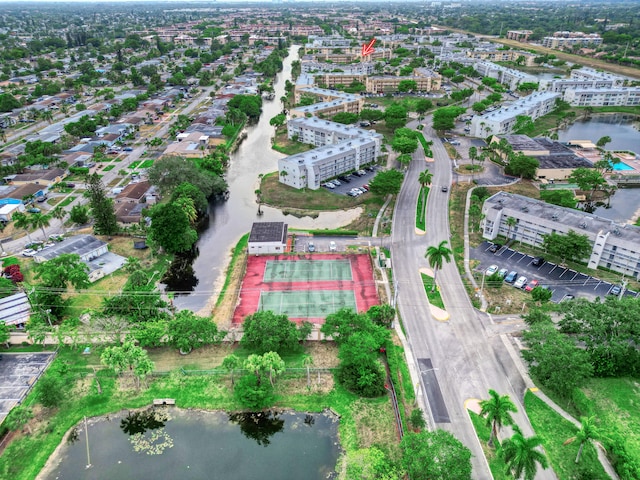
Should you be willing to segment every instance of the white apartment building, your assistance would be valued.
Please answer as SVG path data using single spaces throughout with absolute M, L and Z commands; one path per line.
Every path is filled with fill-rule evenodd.
M 603 88 L 620 87 L 624 85 L 626 79 L 624 77 L 610 73 L 596 70 L 591 68 L 583 67 L 583 68 L 572 70 L 569 79 L 560 79 L 542 80 L 540 83 L 540 90 L 547 90 L 557 92 L 563 92 L 569 89 L 582 88 Z
M 561 207 L 519 195 L 499 191 L 484 202 L 483 209 L 484 218 L 482 222 L 483 237 L 492 241 L 500 235 L 531 245 L 541 247 L 544 235 L 554 233 L 565 234 L 572 230 L 579 234 L 587 235 L 592 246 L 592 250 L 588 258 L 582 259 L 588 262 L 588 268 L 593 269 L 601 267 L 640 279 L 640 228 L 629 224 L 618 224 L 608 219 L 573 209 Z M 509 217 L 516 218 L 516 225 L 510 228 L 506 222 Z
M 573 106 L 636 106 L 640 105 L 640 87 L 623 87 L 619 88 L 613 87 L 608 88 L 577 88 L 564 91 L 564 100 Z
M 278 163 L 279 177 L 280 182 L 298 189 L 303 188 L 318 189 L 324 181 L 349 171 L 358 170 L 364 165 L 375 162 L 380 153 L 383 136 L 373 131 L 357 128 L 313 117 L 308 118 L 296 118 L 289 121 L 287 125 L 289 138 L 297 137 L 299 141 L 317 146 L 316 149 L 280 159 Z
M 297 83 L 295 90 L 295 100 L 298 104 L 302 95 L 307 94 L 318 98 L 320 102 L 311 105 L 294 107 L 290 111 L 291 116 L 296 117 L 315 116 L 320 114 L 325 115 L 333 115 L 340 112 L 359 113 L 364 106 L 364 100 L 361 96 L 337 91 L 309 86 Z M 301 81 L 308 82 L 310 75 L 305 75 Z
M 544 37 L 541 43 L 544 47 L 556 49 L 564 47 L 571 47 L 575 45 L 600 45 L 603 41 L 599 34 L 596 33 L 586 34 L 582 32 L 576 32 L 562 31 L 560 32 L 555 32 L 553 36 Z
M 474 65 L 475 70 L 479 72 L 483 76 L 494 78 L 498 80 L 502 84 L 511 90 L 515 90 L 519 84 L 531 82 L 532 83 L 538 83 L 537 77 L 525 73 L 518 70 L 512 69 L 487 61 L 477 61 Z
M 560 93 L 550 92 L 536 92 L 522 98 L 507 106 L 503 107 L 496 111 L 474 116 L 471 121 L 470 130 L 470 135 L 478 137 L 486 137 L 492 134 L 498 135 L 511 133 L 516 123 L 518 116 L 527 116 L 534 120 L 548 113 L 554 109 L 556 99 L 561 98 Z

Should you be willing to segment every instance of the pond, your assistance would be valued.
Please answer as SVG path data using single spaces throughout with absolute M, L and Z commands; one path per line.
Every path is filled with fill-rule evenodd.
M 196 411 L 162 407 L 138 411 L 127 411 L 88 420 L 89 441 L 86 437 L 84 421 L 69 432 L 67 441 L 60 446 L 39 476 L 38 480 L 61 480 L 68 479 L 107 480 L 118 479 L 137 480 L 191 479 L 260 480 L 276 479 L 287 480 L 332 478 L 340 450 L 337 437 L 338 419 L 330 413 L 317 413 L 309 414 L 291 411 L 226 414 L 218 411 Z M 87 469 L 87 443 L 91 465 Z
M 587 119 L 579 119 L 567 128 L 558 131 L 558 137 L 559 141 L 564 142 L 571 140 L 590 140 L 595 144 L 601 137 L 608 136 L 613 140 L 604 147 L 609 150 L 629 150 L 640 155 L 640 117 L 628 114 L 615 113 L 617 114 L 603 114 L 593 115 Z

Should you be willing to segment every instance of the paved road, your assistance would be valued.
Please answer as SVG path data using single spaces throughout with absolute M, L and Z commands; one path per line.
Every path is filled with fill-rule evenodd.
M 472 451 L 473 477 L 479 479 L 489 479 L 491 475 L 465 409 L 465 401 L 472 398 L 487 398 L 489 388 L 510 395 L 520 411 L 514 417 L 527 436 L 534 433 L 523 412 L 522 401 L 525 384 L 504 347 L 503 338 L 487 328 L 489 324 L 488 316 L 480 315 L 472 306 L 454 263 L 447 264 L 438 274 L 438 282 L 450 318 L 449 322 L 439 322 L 431 316 L 418 269 L 429 267 L 424 255 L 426 247 L 449 239 L 448 194 L 441 191 L 441 186 L 450 184 L 452 180 L 452 166 L 444 148 L 433 130 L 427 126 L 423 132 L 428 140 L 434 140 L 433 150 L 435 162 L 425 164 L 422 150 L 417 151 L 407 172 L 407 176 L 397 200 L 392 237 L 392 250 L 394 278 L 399 279 L 398 309 L 403 320 L 412 352 L 421 370 L 421 385 L 428 399 L 431 412 L 426 412 L 435 426 L 449 430 Z M 414 227 L 416 199 L 419 191 L 418 175 L 427 166 L 434 174 L 427 207 L 427 231 L 425 236 L 416 235 Z M 536 479 L 556 479 L 552 471 L 546 470 L 537 474 Z

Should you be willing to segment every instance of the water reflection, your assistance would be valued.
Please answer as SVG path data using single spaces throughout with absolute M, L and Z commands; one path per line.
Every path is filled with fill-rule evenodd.
M 121 420 L 120 425 L 121 430 L 127 434 L 134 451 L 138 453 L 145 453 L 148 455 L 162 455 L 167 448 L 172 448 L 174 444 L 173 439 L 166 431 L 164 427 L 169 419 L 168 414 L 164 411 L 153 409 L 149 409 L 145 411 L 131 412 Z
M 230 414 L 228 419 L 233 423 L 239 424 L 240 430 L 245 437 L 254 440 L 261 446 L 268 446 L 271 442 L 271 437 L 277 433 L 282 432 L 284 428 L 285 421 L 279 418 L 278 414 L 271 411 L 265 412 L 249 412 Z
M 166 422 L 168 419 L 166 413 L 157 411 L 154 409 L 149 409 L 144 411 L 129 412 L 127 416 L 121 420 L 120 425 L 121 430 L 128 435 L 143 434 L 147 431 L 164 427 Z
M 174 259 L 160 282 L 166 285 L 167 291 L 178 292 L 189 292 L 193 291 L 199 282 L 194 270 L 193 265 L 194 260 L 199 256 L 199 249 L 194 246 L 191 250 L 175 255 Z

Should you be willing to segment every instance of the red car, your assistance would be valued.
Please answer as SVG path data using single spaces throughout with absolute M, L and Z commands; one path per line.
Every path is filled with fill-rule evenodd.
M 531 280 L 525 287 L 525 291 L 529 292 L 533 290 L 539 283 L 539 281 L 534 279 L 535 280 Z

